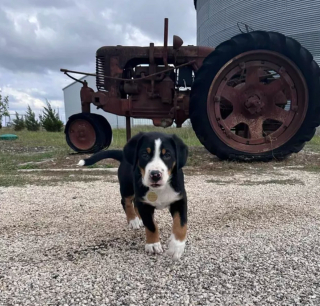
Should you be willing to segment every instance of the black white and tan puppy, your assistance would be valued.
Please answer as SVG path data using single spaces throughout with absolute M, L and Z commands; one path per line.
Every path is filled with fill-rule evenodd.
M 133 137 L 129 141 L 124 147 L 123 151 L 119 150 L 112 150 L 102 151 L 85 160 L 81 160 L 78 165 L 83 166 L 91 165 L 103 159 L 110 158 L 120 161 L 120 165 L 118 171 L 118 177 L 120 185 L 121 201 L 128 220 L 129 228 L 138 229 L 144 225 L 146 233 L 146 242 L 145 249 L 147 253 L 162 253 L 163 249 L 160 242 L 159 231 L 154 219 L 154 213 L 155 209 L 160 209 L 169 208 L 171 214 L 173 219 L 171 236 L 169 240 L 167 254 L 178 260 L 184 252 L 187 232 L 187 197 L 184 185 L 184 175 L 182 169 L 186 164 L 188 156 L 188 148 L 178 136 L 154 132 L 150 133 L 140 133 Z

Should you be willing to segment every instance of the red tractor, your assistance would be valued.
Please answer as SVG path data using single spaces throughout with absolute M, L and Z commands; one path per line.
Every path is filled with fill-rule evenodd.
M 147 47 L 107 46 L 99 48 L 96 53 L 96 74 L 92 74 L 62 69 L 60 70 L 72 78 L 68 73 L 75 73 L 95 76 L 97 92 L 88 87 L 86 81 L 76 80 L 83 83 L 81 94 L 82 113 L 72 115 L 68 120 L 65 130 L 67 143 L 76 152 L 91 153 L 107 148 L 112 141 L 112 131 L 109 123 L 103 116 L 90 113 L 91 104 L 107 112 L 126 117 L 127 140 L 131 137 L 130 117 L 152 119 L 155 126 L 168 127 L 175 123 L 178 129 L 189 117 L 196 135 L 207 150 L 222 159 L 243 160 L 260 160 L 282 159 L 291 154 L 299 152 L 314 135 L 317 127 L 320 123 L 320 69 L 310 53 L 295 40 L 276 32 L 254 31 L 237 35 L 214 48 L 199 46 L 184 46 L 181 38 L 173 35 L 173 46 L 168 46 L 168 19 L 165 19 L 164 46 L 156 46 L 152 43 Z

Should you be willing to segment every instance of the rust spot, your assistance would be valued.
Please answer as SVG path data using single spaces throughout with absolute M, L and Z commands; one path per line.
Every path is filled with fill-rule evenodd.
M 151 152 L 151 148 L 147 147 L 149 148 L 146 149 L 148 154 L 152 153 Z
M 187 224 L 181 226 L 181 220 L 180 215 L 179 213 L 175 213 L 173 217 L 173 223 L 172 232 L 177 240 L 183 241 L 186 239 L 187 229 Z
M 163 148 L 162 151 L 163 156 L 166 152 L 166 149 Z

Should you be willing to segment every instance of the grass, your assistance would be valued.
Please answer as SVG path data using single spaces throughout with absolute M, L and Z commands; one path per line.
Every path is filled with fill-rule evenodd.
M 175 134 L 181 138 L 188 146 L 202 146 L 202 145 L 195 134 L 192 128 L 191 127 L 177 128 L 167 128 L 165 129 L 160 127 L 146 126 L 137 126 L 133 128 L 132 129 L 132 137 L 140 132 L 150 132 L 154 131 L 171 134 Z M 125 129 L 116 129 L 118 130 L 113 130 L 113 142 L 112 147 L 117 148 L 121 148 L 125 145 L 126 141 L 126 133 Z
M 320 152 L 320 135 L 315 135 L 317 136 L 314 136 L 312 140 L 306 145 L 306 148 L 314 152 Z
M 11 141 L 0 141 L 0 186 L 21 186 L 30 183 L 41 183 L 41 180 L 36 180 L 34 176 L 30 176 L 26 174 L 18 173 L 17 170 L 24 169 L 41 169 L 46 166 L 49 167 L 54 164 L 63 168 L 66 163 L 73 166 L 75 165 L 74 160 L 72 160 L 72 156 L 75 152 L 67 145 L 64 132 L 54 133 L 47 132 L 43 130 L 35 132 L 25 130 L 21 131 L 15 131 L 11 129 L 4 128 L 0 130 L 0 134 L 16 134 L 19 139 Z M 175 134 L 182 138 L 185 143 L 189 146 L 201 146 L 192 128 L 180 128 L 182 129 L 170 128 L 164 129 L 158 127 L 141 126 L 132 128 L 132 136 L 140 132 L 159 131 L 164 133 Z M 113 129 L 113 141 L 109 149 L 122 149 L 126 142 L 126 133 L 125 129 Z M 71 176 L 54 172 L 61 181 L 85 180 L 81 179 Z M 90 168 L 110 168 L 115 166 L 104 162 L 87 167 Z M 70 161 L 65 159 L 70 157 Z M 56 182 L 56 180 L 51 180 L 51 182 Z
M 265 185 L 273 184 L 284 185 L 304 185 L 304 184 L 301 180 L 295 179 L 286 179 L 282 180 L 276 179 L 270 179 L 272 180 L 257 181 L 253 181 L 247 180 L 240 184 L 241 185 L 246 186 Z
M 39 168 L 39 165 L 33 164 L 39 162 L 49 159 L 54 159 L 58 163 L 67 156 L 74 153 L 69 147 L 66 142 L 65 135 L 63 132 L 57 133 L 52 133 L 44 131 L 31 132 L 26 130 L 20 131 L 16 131 L 4 128 L 0 131 L 0 135 L 8 133 L 17 135 L 19 139 L 12 141 L 0 141 L 0 171 L 5 171 L 21 169 L 28 169 Z M 192 128 L 183 128 L 179 129 L 173 128 L 169 128 L 165 129 L 156 127 L 140 126 L 132 128 L 132 136 L 135 135 L 141 131 L 147 132 L 152 131 L 160 131 L 166 133 L 174 133 L 181 137 L 188 146 L 201 146 L 201 144 L 197 138 Z M 126 142 L 126 133 L 125 129 L 113 129 L 113 141 L 109 149 L 122 149 Z M 18 165 L 24 163 L 31 163 L 28 165 L 20 166 Z M 110 165 L 104 165 L 104 167 L 113 167 Z M 99 165 L 94 165 L 91 167 L 99 167 Z
M 66 172 L 57 172 L 43 171 L 40 176 L 39 173 L 18 173 L 11 171 L 2 176 L 0 173 L 0 187 L 9 187 L 11 186 L 22 187 L 26 185 L 49 186 L 56 186 L 59 184 L 70 182 L 81 182 L 92 183 L 97 179 L 106 181 L 111 182 L 117 182 L 116 173 L 103 173 L 103 174 L 99 171 L 87 173 L 83 174 L 78 172 L 74 173 Z
M 74 167 L 81 156 L 77 155 L 74 151 L 70 149 L 66 142 L 64 132 L 52 133 L 44 131 L 32 132 L 24 130 L 17 132 L 11 129 L 4 128 L 0 130 L 0 135 L 8 133 L 17 135 L 19 139 L 11 141 L 0 141 L 0 186 L 20 185 L 30 181 L 26 174 L 17 173 L 18 169 L 47 169 L 55 166 L 57 168 Z M 195 167 L 199 173 L 214 173 L 219 176 L 242 171 L 251 171 L 257 169 L 269 171 L 275 164 L 265 164 L 261 163 L 252 165 L 244 165 L 243 163 L 225 162 L 220 161 L 205 150 L 191 127 L 179 128 L 164 128 L 149 126 L 137 126 L 132 128 L 132 137 L 140 132 L 160 131 L 164 133 L 175 134 L 181 138 L 190 148 L 187 166 Z M 303 165 L 303 167 L 295 170 L 303 170 L 313 172 L 320 172 L 320 157 L 315 154 L 310 161 L 309 156 L 298 154 L 287 162 L 279 163 L 280 166 L 297 165 Z M 113 129 L 113 142 L 109 149 L 122 149 L 126 142 L 126 133 L 125 129 Z M 320 136 L 315 136 L 305 147 L 307 151 L 320 153 Z M 102 162 L 89 167 L 91 168 L 110 168 L 115 166 L 116 164 Z M 273 182 L 277 184 L 286 183 L 298 183 L 296 182 L 287 182 L 279 180 Z M 212 183 L 222 184 L 226 183 L 219 180 L 212 181 Z M 72 180 L 67 176 L 63 176 L 65 180 Z M 253 182 L 252 184 L 259 184 L 261 182 Z M 246 184 L 251 184 L 249 180 Z M 187 173 L 192 174 L 191 170 Z

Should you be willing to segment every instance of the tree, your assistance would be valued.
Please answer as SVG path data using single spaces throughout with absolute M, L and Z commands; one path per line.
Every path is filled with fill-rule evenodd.
M 46 99 L 47 105 L 47 107 L 44 107 L 44 109 L 43 114 L 39 116 L 41 124 L 46 131 L 51 132 L 61 132 L 61 131 L 63 127 L 63 123 L 59 118 L 59 116 L 54 109 L 53 110 L 49 102 Z
M 23 116 L 19 117 L 18 113 L 17 112 L 15 113 L 16 119 L 13 120 L 13 124 L 15 132 L 16 131 L 20 131 L 24 129 L 25 127 L 25 122 L 23 118 Z
M 34 113 L 29 105 L 28 106 L 27 112 L 25 118 L 25 123 L 27 130 L 32 131 L 37 131 L 39 130 L 41 125 L 40 124 L 36 119 L 35 117 L 35 113 Z
M 0 95 L 0 130 L 2 127 L 2 118 L 5 116 L 9 116 L 10 118 L 9 110 L 8 112 L 9 104 L 9 100 L 8 96 L 2 97 L 1 93 Z

